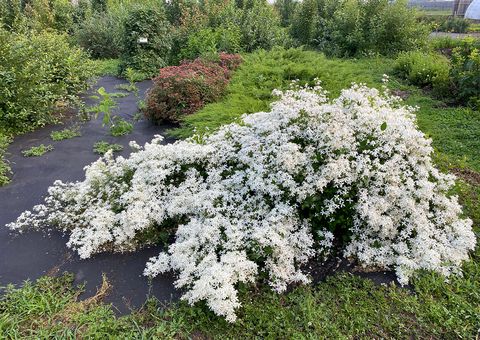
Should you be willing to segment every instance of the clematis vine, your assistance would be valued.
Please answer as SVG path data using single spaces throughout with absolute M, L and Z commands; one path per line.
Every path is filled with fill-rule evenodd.
M 173 270 L 177 275 L 176 286 L 187 290 L 183 297 L 191 304 L 204 300 L 215 313 L 233 322 L 240 304 L 237 292 L 238 283 L 254 283 L 261 274 L 278 293 L 284 292 L 289 284 L 310 282 L 303 265 L 310 261 L 321 261 L 334 245 L 341 245 L 344 256 L 356 259 L 361 265 L 394 270 L 402 284 L 407 283 L 416 269 L 439 271 L 446 276 L 456 273 L 476 243 L 471 220 L 462 217 L 462 210 L 456 197 L 447 194 L 454 183 L 454 176 L 442 173 L 433 166 L 431 141 L 416 127 L 414 110 L 387 92 L 355 84 L 331 101 L 319 84 L 311 87 L 294 84 L 288 91 L 273 91 L 280 98 L 270 106 L 272 110 L 243 116 L 241 121 L 223 127 L 209 135 L 162 145 L 162 137 L 158 136 L 142 148 L 134 144 L 136 151 L 128 158 L 106 155 L 87 167 L 85 181 L 71 183 L 55 182 L 43 204 L 24 213 L 8 227 L 14 230 L 55 226 L 70 233 L 69 245 L 84 259 L 103 251 L 132 251 L 154 241 L 156 233 L 168 231 L 174 234 L 174 241 L 165 250 L 146 264 L 145 274 L 152 277 Z

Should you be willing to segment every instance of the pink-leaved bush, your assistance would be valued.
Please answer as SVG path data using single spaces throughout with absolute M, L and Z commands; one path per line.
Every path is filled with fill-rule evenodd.
M 232 72 L 240 65 L 242 58 L 238 55 L 220 53 L 216 61 L 205 60 L 199 58 L 192 61 L 184 61 L 178 66 L 170 66 L 161 69 L 159 75 L 154 79 L 154 83 L 147 95 L 146 101 L 145 116 L 149 119 L 157 123 L 166 122 L 178 122 L 182 116 L 188 115 L 197 111 L 206 105 L 219 99 L 224 95 Z

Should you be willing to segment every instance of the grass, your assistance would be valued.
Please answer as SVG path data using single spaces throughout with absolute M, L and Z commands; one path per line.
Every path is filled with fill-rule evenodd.
M 22 151 L 22 154 L 26 157 L 38 157 L 43 155 L 48 152 L 52 151 L 55 148 L 51 145 L 46 145 L 42 144 L 38 146 L 34 146 L 28 149 Z
M 469 33 L 480 33 L 480 23 L 471 23 L 467 31 Z
M 268 339 L 303 338 L 309 339 L 326 338 L 391 338 L 474 339 L 479 336 L 480 322 L 480 247 L 463 266 L 464 277 L 452 277 L 448 283 L 439 275 L 427 272 L 417 273 L 410 290 L 392 286 L 379 286 L 368 280 L 341 272 L 314 286 L 293 288 L 288 294 L 278 295 L 263 286 L 241 290 L 242 305 L 237 323 L 232 325 L 217 317 L 202 304 L 191 307 L 181 303 L 165 306 L 151 299 L 140 309 L 125 317 L 116 317 L 111 306 L 101 302 L 100 298 L 88 303 L 77 300 L 82 288 L 73 288 L 70 276 L 40 279 L 37 283 L 25 283 L 23 288 L 9 287 L 0 301 L 0 333 L 7 337 L 28 338 L 205 338 L 264 338 Z M 208 105 L 196 114 L 186 117 L 183 126 L 171 133 L 183 137 L 189 136 L 195 131 L 212 131 L 223 124 L 235 121 L 244 113 L 267 110 L 272 99 L 271 89 L 287 87 L 290 81 L 297 78 L 304 82 L 320 77 L 325 88 L 335 96 L 353 81 L 379 87 L 384 73 L 391 73 L 392 60 L 380 58 L 353 60 L 328 59 L 315 52 L 292 50 L 277 50 L 270 53 L 260 52 L 245 56 L 245 63 L 234 75 L 227 95 L 221 102 Z M 465 214 L 473 219 L 476 232 L 480 233 L 480 113 L 466 108 L 451 108 L 421 90 L 393 79 L 389 86 L 406 94 L 407 105 L 420 105 L 417 115 L 419 127 L 433 139 L 436 163 L 444 170 L 459 174 L 459 179 L 453 193 L 459 195 Z M 104 153 L 113 145 L 101 141 Z
M 72 286 L 73 277 L 69 274 L 58 277 L 43 277 L 35 283 L 27 282 L 21 288 L 7 287 L 5 295 L 0 299 L 0 333 L 9 338 L 121 338 L 126 339 L 143 338 L 181 339 L 186 338 L 209 339 L 248 339 L 257 338 L 268 339 L 327 338 L 331 339 L 346 338 L 435 338 L 439 339 L 474 338 L 478 331 L 480 316 L 480 271 L 472 264 L 465 268 L 465 279 L 455 279 L 448 285 L 437 275 L 422 273 L 417 277 L 414 292 L 392 286 L 377 286 L 372 281 L 341 272 L 314 287 L 299 287 L 284 295 L 279 295 L 261 287 L 254 293 L 241 292 L 243 307 L 236 324 L 230 324 L 216 316 L 204 306 L 199 305 L 192 307 L 179 303 L 166 308 L 153 299 L 148 300 L 144 307 L 128 316 L 116 317 L 112 307 L 101 302 L 110 287 L 106 279 L 95 296 L 82 302 L 77 299 L 83 289 Z
M 123 146 L 119 144 L 111 144 L 105 141 L 98 141 L 100 142 L 95 143 L 93 147 L 94 154 L 95 153 L 101 155 L 103 155 L 110 150 L 114 152 L 119 152 L 123 150 Z
M 50 134 L 51 139 L 54 141 L 59 141 L 72 138 L 81 136 L 81 134 L 78 128 L 67 128 L 62 130 L 54 131 Z
M 118 76 L 119 72 L 119 66 L 120 62 L 119 59 L 95 59 L 97 60 L 92 60 L 93 66 L 94 64 L 95 75 L 98 76 Z
M 475 171 L 480 172 L 480 155 L 478 151 L 480 150 L 480 111 L 467 108 L 457 108 L 441 107 L 442 103 L 417 93 L 415 93 L 406 103 L 411 104 L 419 105 L 420 109 L 417 113 L 417 119 L 420 129 L 426 133 L 432 138 L 434 148 L 441 154 L 447 157 L 451 163 L 459 165 L 463 164 Z
M 421 14 L 426 15 L 444 16 L 447 17 L 452 15 L 452 10 L 448 9 L 447 10 L 443 9 L 423 9 L 419 10 L 420 15 Z

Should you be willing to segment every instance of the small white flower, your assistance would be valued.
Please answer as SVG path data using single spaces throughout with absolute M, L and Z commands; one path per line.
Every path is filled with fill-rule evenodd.
M 155 232 L 164 225 L 170 228 L 172 221 L 184 221 L 176 227 L 175 240 L 167 250 L 147 263 L 144 274 L 151 277 L 173 269 L 177 274 L 176 287 L 186 290 L 183 298 L 192 304 L 204 300 L 214 312 L 232 322 L 236 319 L 235 311 L 240 305 L 237 294 L 237 284 L 254 282 L 259 271 L 267 273 L 270 285 L 276 292 L 284 292 L 291 283 L 308 283 L 310 278 L 302 271 L 302 265 L 313 259 L 318 260 L 333 247 L 334 235 L 325 224 L 331 221 L 336 227 L 335 233 L 348 233 L 352 237 L 344 250 L 345 256 L 354 256 L 364 265 L 394 269 L 401 284 L 407 283 L 416 269 L 434 270 L 446 276 L 456 273 L 476 243 L 471 220 L 463 218 L 458 199 L 447 195 L 455 179 L 436 170 L 430 157 L 433 151 L 429 140 L 417 128 L 414 116 L 415 108 L 401 106 L 394 96 L 357 84 L 344 90 L 337 99 L 329 101 L 326 92 L 318 85 L 303 88 L 295 81 L 290 90 L 273 92 L 280 99 L 271 105 L 271 111 L 243 116 L 241 123 L 226 125 L 214 133 L 162 146 L 163 137 L 157 136 L 142 149 L 132 141 L 131 146 L 138 151 L 128 158 L 114 157 L 109 153 L 85 168 L 85 181 L 71 183 L 54 182 L 43 204 L 23 213 L 9 228 L 20 231 L 28 227 L 39 228 L 54 225 L 70 232 L 69 246 L 77 250 L 82 259 L 111 248 L 116 251 L 130 251 L 139 248 L 137 236 Z M 339 216 L 347 224 L 337 225 Z

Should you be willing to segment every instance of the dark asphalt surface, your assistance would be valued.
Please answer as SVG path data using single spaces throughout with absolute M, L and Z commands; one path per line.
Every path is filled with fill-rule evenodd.
M 173 275 L 167 275 L 154 279 L 151 285 L 142 274 L 145 264 L 150 257 L 158 254 L 159 249 L 154 247 L 129 254 L 99 254 L 87 260 L 81 260 L 78 255 L 65 246 L 69 236 L 53 230 L 47 233 L 39 231 L 28 231 L 21 234 L 11 233 L 4 225 L 15 220 L 19 214 L 37 204 L 42 203 L 48 188 L 55 180 L 72 181 L 84 179 L 84 167 L 100 157 L 93 153 L 93 143 L 102 140 L 123 145 L 125 150 L 118 154 L 126 156 L 130 153 L 129 141 L 134 140 L 141 145 L 149 141 L 157 134 L 164 134 L 166 126 L 155 126 L 149 122 L 142 120 L 135 123 L 133 132 L 127 136 L 111 137 L 107 127 L 102 127 L 101 117 L 80 124 L 81 137 L 55 142 L 49 137 L 52 131 L 61 130 L 79 121 L 74 117 L 63 125 L 51 126 L 17 137 L 9 148 L 7 157 L 11 164 L 13 174 L 11 183 L 0 188 L 0 287 L 10 283 L 18 284 L 27 279 L 33 280 L 47 274 L 56 274 L 67 271 L 75 274 L 77 283 L 86 283 L 85 297 L 94 295 L 102 280 L 102 273 L 106 274 L 113 287 L 106 301 L 113 303 L 120 313 L 126 313 L 133 307 L 139 307 L 144 303 L 148 294 L 152 294 L 162 301 L 176 300 L 180 294 L 173 289 Z M 118 115 L 130 120 L 138 112 L 137 103 L 138 99 L 131 93 L 127 97 L 115 98 L 119 106 L 113 111 Z M 102 77 L 89 93 L 94 94 L 99 87 L 104 87 L 108 93 L 125 91 L 115 89 L 115 85 L 126 82 L 114 77 Z M 51 144 L 56 148 L 40 157 L 24 157 L 20 151 L 42 144 Z M 146 81 L 136 84 L 139 88 L 139 98 L 143 97 L 151 82 Z M 85 99 L 87 107 L 92 105 L 96 102 L 86 94 Z

